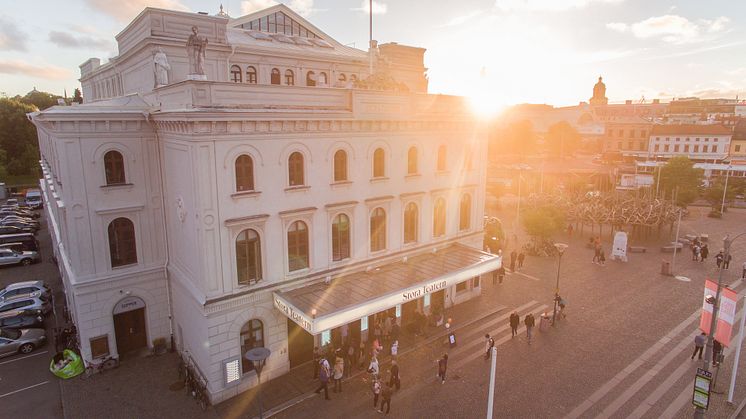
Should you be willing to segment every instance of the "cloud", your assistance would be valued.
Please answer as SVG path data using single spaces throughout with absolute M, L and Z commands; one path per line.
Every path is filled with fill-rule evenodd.
M 562 11 L 570 9 L 578 9 L 583 8 L 593 3 L 619 3 L 625 0 L 495 0 L 495 7 L 500 10 L 505 12 L 522 11 Z
M 65 80 L 73 77 L 72 73 L 67 69 L 51 65 L 36 65 L 30 64 L 24 61 L 16 60 L 0 60 L 0 74 L 17 74 L 51 80 Z
M 243 0 L 241 3 L 241 14 L 244 15 L 256 12 L 279 4 L 279 2 L 274 0 Z M 287 6 L 300 15 L 306 17 L 316 10 L 313 8 L 314 0 L 292 0 Z
M 27 51 L 27 43 L 26 45 L 27 35 L 9 18 L 4 16 L 0 16 L 0 50 L 6 50 Z
M 464 15 L 455 17 L 450 20 L 446 23 L 437 27 L 441 27 L 440 28 L 457 26 L 462 24 L 478 16 L 483 13 L 481 10 L 476 10 L 472 12 Z
M 123 1 L 101 0 L 86 0 L 86 3 L 93 9 L 97 11 L 108 15 L 122 22 L 129 22 L 147 7 L 160 8 L 172 10 L 189 11 L 190 9 L 178 0 L 129 0 Z
M 107 49 L 111 46 L 110 42 L 104 39 L 87 36 L 77 36 L 77 37 L 65 32 L 55 31 L 49 31 L 49 41 L 62 48 L 85 48 L 103 50 Z
M 704 34 L 716 34 L 725 30 L 730 20 L 729 18 L 722 16 L 713 20 L 701 19 L 697 23 L 679 15 L 675 15 L 667 14 L 667 15 L 651 17 L 642 21 L 630 24 L 619 22 L 606 23 L 606 27 L 611 30 L 619 32 L 629 32 L 639 39 L 659 38 L 666 42 L 674 44 L 681 44 L 706 40 L 712 40 Z
M 372 8 L 373 14 L 387 14 L 387 4 L 373 0 L 372 4 Z M 355 11 L 363 12 L 367 14 L 370 13 L 370 5 L 368 0 L 361 0 L 361 7 L 349 9 Z

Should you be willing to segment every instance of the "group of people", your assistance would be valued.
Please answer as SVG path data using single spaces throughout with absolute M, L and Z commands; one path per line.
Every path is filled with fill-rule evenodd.
M 701 243 L 696 238 L 692 243 L 691 247 L 692 255 L 692 260 L 695 261 L 704 262 L 707 258 L 709 254 L 709 249 L 707 243 Z
M 589 240 L 589 245 L 593 247 L 594 251 L 594 256 L 592 260 L 592 263 L 600 265 L 605 266 L 606 257 L 605 255 L 605 251 L 602 247 L 600 237 L 591 237 Z
M 518 265 L 517 268 L 518 270 L 522 269 L 525 259 L 525 254 L 521 251 L 520 253 L 514 250 L 510 254 L 510 271 L 515 273 L 516 269 L 516 261 Z
M 692 361 L 697 354 L 700 361 L 703 355 L 703 350 L 705 346 L 707 339 L 707 335 L 704 331 L 699 335 L 695 336 L 694 343 L 695 344 L 694 351 L 691 357 Z M 720 362 L 720 354 L 722 353 L 723 347 L 721 343 L 717 339 L 713 339 L 713 352 L 712 361 L 714 366 L 718 366 Z

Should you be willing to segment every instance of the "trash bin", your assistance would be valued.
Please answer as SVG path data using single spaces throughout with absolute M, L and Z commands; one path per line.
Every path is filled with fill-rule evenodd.
M 662 260 L 661 265 L 661 274 L 669 276 L 671 275 L 671 264 L 670 262 L 666 260 Z
M 547 331 L 551 323 L 551 318 L 542 316 L 540 317 L 540 321 L 539 330 L 542 332 Z

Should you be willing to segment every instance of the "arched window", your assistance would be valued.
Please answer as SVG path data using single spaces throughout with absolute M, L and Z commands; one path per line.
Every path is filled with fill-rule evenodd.
M 257 282 L 262 279 L 261 253 L 261 247 L 260 238 L 256 231 L 252 229 L 247 229 L 240 232 L 236 239 L 236 258 L 238 285 L 249 285 Z
M 254 370 L 254 366 L 253 362 L 246 359 L 243 355 L 247 353 L 250 349 L 258 347 L 264 347 L 263 323 L 257 319 L 253 319 L 244 324 L 240 332 L 241 353 L 242 365 L 242 373 L 245 374 Z
M 433 236 L 438 237 L 445 235 L 446 223 L 446 215 L 445 200 L 442 198 L 438 198 L 435 202 L 433 216 Z
M 404 213 L 404 243 L 412 243 L 417 241 L 418 233 L 418 208 L 416 204 L 412 202 L 406 205 Z
M 121 217 L 115 219 L 109 223 L 108 230 L 108 234 L 111 262 L 111 266 L 115 267 L 133 264 L 137 263 L 137 258 L 135 232 L 134 225 L 128 218 Z
M 320 74 L 319 72 L 318 83 L 321 86 L 325 86 L 328 84 L 328 80 L 327 75 L 325 72 L 321 72 Z
M 353 83 L 358 81 L 358 77 L 354 74 L 353 73 L 350 77 L 351 82 L 353 82 Z
M 235 166 L 236 188 L 236 192 L 249 191 L 254 190 L 253 161 L 249 155 L 243 154 L 236 159 Z
M 294 73 L 293 71 L 288 69 L 288 70 L 285 71 L 285 77 L 286 85 L 290 85 L 290 86 L 294 85 Z
M 306 86 L 316 86 L 316 84 L 315 73 L 312 71 L 308 71 L 306 77 Z
M 242 81 L 242 73 L 241 68 L 237 65 L 232 65 L 230 71 L 231 81 L 235 82 L 236 83 L 241 83 Z
M 293 152 L 290 156 L 288 161 L 289 179 L 289 186 L 299 186 L 304 185 L 304 160 L 303 155 L 299 152 Z
M 440 171 L 445 171 L 446 169 L 446 146 L 442 145 L 438 147 L 437 158 L 437 170 Z
M 471 214 L 471 198 L 469 194 L 464 194 L 461 199 L 460 203 L 459 226 L 459 231 L 467 230 L 470 228 Z
M 106 182 L 107 185 L 116 185 L 125 183 L 124 159 L 121 153 L 115 150 L 111 150 L 104 154 L 104 163 Z
M 334 181 L 339 182 L 348 180 L 347 173 L 347 153 L 343 150 L 337 150 L 334 155 Z
M 274 67 L 271 71 L 271 84 L 276 85 L 282 84 L 281 83 L 281 78 L 279 69 L 275 68 Z
M 386 248 L 386 212 L 381 208 L 379 207 L 374 209 L 371 215 L 370 222 L 370 246 L 372 252 L 383 250 Z
M 416 147 L 410 147 L 408 151 L 408 157 L 407 174 L 412 175 L 418 173 L 418 151 Z
M 256 84 L 257 82 L 257 72 L 255 67 L 251 66 L 250 65 L 247 69 L 246 74 L 246 79 L 247 83 L 252 84 Z
M 290 227 L 287 234 L 288 244 L 288 270 L 292 272 L 297 270 L 304 269 L 309 267 L 309 255 L 308 232 L 306 224 L 301 221 L 295 221 Z
M 340 73 L 338 77 L 338 81 L 343 84 L 347 81 L 346 75 L 344 73 Z
M 333 219 L 332 226 L 332 255 L 333 261 L 338 261 L 346 259 L 350 257 L 350 224 L 348 216 L 344 214 L 339 214 Z
M 376 178 L 385 176 L 385 153 L 382 148 L 378 148 L 374 151 L 373 160 L 373 177 Z

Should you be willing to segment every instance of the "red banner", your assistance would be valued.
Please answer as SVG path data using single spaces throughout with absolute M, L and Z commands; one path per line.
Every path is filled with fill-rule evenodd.
M 729 346 L 734 322 L 735 322 L 736 312 L 737 296 L 736 292 L 724 286 L 721 291 L 720 303 L 718 313 L 718 319 L 714 338 L 720 342 L 724 346 Z M 711 280 L 707 279 L 705 285 L 702 309 L 699 329 L 708 334 L 710 333 L 710 327 L 712 319 L 713 305 L 708 303 L 705 298 L 709 295 L 715 297 L 717 294 L 717 284 Z

